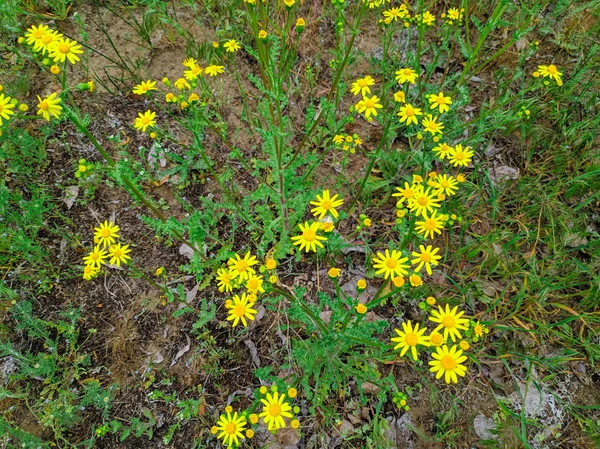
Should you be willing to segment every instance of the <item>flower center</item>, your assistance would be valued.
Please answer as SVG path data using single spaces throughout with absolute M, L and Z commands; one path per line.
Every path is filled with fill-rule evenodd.
M 448 181 L 441 181 L 440 183 L 441 187 L 445 188 L 446 189 L 450 187 L 450 186 Z
M 321 203 L 321 207 L 326 210 L 329 210 L 333 208 L 333 204 L 332 203 L 330 200 L 325 200 Z
M 122 251 L 121 250 L 117 250 L 113 252 L 113 256 L 118 259 L 120 259 L 122 255 Z
M 143 117 L 141 120 L 142 124 L 147 125 L 149 125 L 151 120 L 149 117 Z
M 408 68 L 406 69 L 404 69 L 403 74 L 406 76 L 408 76 L 412 75 L 412 70 Z
M 456 160 L 464 160 L 465 156 L 464 153 L 460 152 L 456 152 L 454 157 L 455 157 Z
M 428 198 L 425 196 L 419 197 L 417 201 L 419 205 L 424 206 L 428 205 Z
M 241 260 L 236 263 L 236 270 L 241 273 L 246 271 L 248 267 L 247 263 L 243 260 Z
M 418 337 L 416 333 L 409 333 L 405 335 L 405 343 L 409 346 L 416 346 L 418 343 Z
M 58 46 L 59 53 L 67 54 L 69 53 L 71 49 L 70 45 L 66 43 L 63 43 Z
M 431 219 L 427 219 L 425 222 L 425 226 L 428 230 L 432 230 L 437 228 L 437 223 L 436 221 Z
M 244 304 L 242 303 L 240 303 L 236 305 L 233 311 L 235 316 L 242 318 L 246 313 L 246 309 Z
M 269 407 L 268 411 L 269 415 L 273 417 L 277 417 L 280 416 L 281 412 L 281 406 L 278 404 L 271 404 Z
M 49 103 L 45 100 L 44 100 L 40 103 L 39 108 L 42 110 L 48 110 L 49 108 Z
M 97 253 L 92 253 L 90 257 L 92 261 L 93 259 L 94 261 L 98 259 L 99 258 L 99 254 Z
M 108 229 L 104 229 L 102 232 L 102 237 L 106 238 L 110 236 L 110 230 Z
M 547 69 L 548 73 L 552 75 L 558 74 L 557 73 L 558 71 L 556 66 L 552 64 L 547 67 Z
M 224 431 L 228 434 L 232 435 L 236 433 L 237 429 L 237 425 L 233 422 L 229 422 L 225 425 L 224 430 Z
M 258 288 L 258 281 L 255 279 L 251 279 L 248 283 L 248 288 L 253 290 Z
M 414 116 L 414 109 L 411 107 L 407 107 L 405 110 L 405 115 L 408 117 Z
M 316 233 L 314 230 L 310 229 L 306 229 L 303 233 L 303 239 L 308 242 L 313 242 L 316 238 Z
M 367 85 L 367 80 L 363 79 L 359 79 L 357 82 L 358 86 L 361 87 L 366 87 Z
M 445 328 L 454 328 L 455 326 L 455 321 L 454 317 L 447 315 L 449 316 L 444 317 L 442 323 L 443 324 Z
M 370 100 L 365 100 L 365 106 L 370 109 L 374 107 L 375 103 L 373 100 L 369 99 Z
M 452 356 L 448 355 L 441 358 L 440 362 L 442 366 L 445 370 L 452 370 L 457 367 L 455 366 L 457 365 L 455 360 Z
M 53 41 L 53 35 L 51 34 L 47 34 L 43 36 L 41 40 L 42 40 L 42 43 L 46 45 Z
M 431 260 L 431 255 L 427 253 L 424 253 L 420 255 L 421 262 L 422 261 L 426 263 L 429 263 Z
M 439 345 L 443 343 L 443 338 L 441 334 L 437 333 L 432 333 L 430 336 L 430 340 L 432 344 L 437 345 Z
M 394 259 L 390 258 L 386 260 L 386 265 L 389 269 L 393 269 L 397 267 L 397 261 Z

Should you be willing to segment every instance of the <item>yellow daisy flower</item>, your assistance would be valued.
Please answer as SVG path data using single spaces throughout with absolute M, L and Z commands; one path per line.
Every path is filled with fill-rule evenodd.
M 411 105 L 407 103 L 403 106 L 402 106 L 397 114 L 401 118 L 398 120 L 402 123 L 406 122 L 407 127 L 412 123 L 417 124 L 418 122 L 417 116 L 423 115 L 423 114 L 420 108 L 416 108 Z
M 57 97 L 57 93 L 53 93 L 47 97 L 43 99 L 39 96 L 37 97 L 39 102 L 37 115 L 42 115 L 42 117 L 48 121 L 50 121 L 50 114 L 55 118 L 59 118 L 62 110 L 62 106 L 60 106 L 61 98 Z
M 454 344 L 449 350 L 447 345 L 436 348 L 436 352 L 432 353 L 433 360 L 429 362 L 431 372 L 436 373 L 436 380 L 444 376 L 445 381 L 447 384 L 454 383 L 458 383 L 458 376 L 464 377 L 466 373 L 467 369 L 462 363 L 467 360 L 467 357 L 462 355 L 463 351 Z
M 254 294 L 256 295 L 260 293 L 264 293 L 265 289 L 263 288 L 263 284 L 264 280 L 262 276 L 256 276 L 252 275 L 254 276 L 250 276 L 246 282 L 246 286 L 248 293 Z
M 134 124 L 134 128 L 145 132 L 148 127 L 153 127 L 156 125 L 155 116 L 156 118 L 156 113 L 149 110 L 144 113 L 138 113 L 138 117 L 135 120 Z
M 82 54 L 83 52 L 81 45 L 74 41 L 67 38 L 61 38 L 51 43 L 49 50 L 49 57 L 53 58 L 54 62 L 65 62 L 67 59 L 72 65 L 81 60 L 77 55 Z
M 216 76 L 219 74 L 224 73 L 224 66 L 211 65 L 209 66 L 208 66 L 204 69 L 205 73 L 212 77 Z
M 368 75 L 363 78 L 358 79 L 351 84 L 351 94 L 356 95 L 362 94 L 364 96 L 371 93 L 370 86 L 375 85 L 375 80 L 370 76 Z
M 435 209 L 440 207 L 440 201 L 437 197 L 437 193 L 432 191 L 431 187 L 427 187 L 426 189 L 421 188 L 419 189 L 415 189 L 415 194 L 412 200 L 410 200 L 408 206 L 411 212 L 415 212 L 417 216 L 423 216 L 427 212 L 431 213 Z
M 223 268 L 217 269 L 217 275 L 216 277 L 218 289 L 221 292 L 225 291 L 226 292 L 232 292 L 234 284 L 234 280 L 236 276 L 229 270 Z
M 315 222 L 309 225 L 309 223 L 305 221 L 304 225 L 299 223 L 299 227 L 302 233 L 298 236 L 291 237 L 292 242 L 293 240 L 293 245 L 298 245 L 301 252 L 304 248 L 306 252 L 312 251 L 316 253 L 317 247 L 323 248 L 321 241 L 326 241 L 328 238 L 318 235 L 317 233 L 320 229 L 321 225 L 319 222 Z
M 11 97 L 0 94 L 0 126 L 2 126 L 3 119 L 9 120 L 11 115 L 15 115 L 13 110 L 15 105 L 11 103 Z
M 156 85 L 156 81 L 149 80 L 147 81 L 143 81 L 135 86 L 134 87 L 132 91 L 134 94 L 141 95 L 145 94 L 150 91 L 153 90 L 159 90 L 155 87 Z
M 411 262 L 413 265 L 417 265 L 415 272 L 420 272 L 424 265 L 427 273 L 431 276 L 432 272 L 431 265 L 436 266 L 438 265 L 441 258 L 442 257 L 436 254 L 439 252 L 439 248 L 433 248 L 430 244 L 426 247 L 423 245 L 419 245 L 419 250 L 422 252 L 412 252 L 412 256 L 415 257 Z
M 400 84 L 408 83 L 413 84 L 415 84 L 415 82 L 418 77 L 418 75 L 413 69 L 409 68 L 404 68 L 395 72 L 397 82 Z
M 433 109 L 439 108 L 439 112 L 442 113 L 449 111 L 449 105 L 453 103 L 450 96 L 444 96 L 443 92 L 439 92 L 439 94 L 433 94 L 429 95 L 428 99 L 430 104 L 430 108 Z
M 401 357 L 405 355 L 410 348 L 413 360 L 418 360 L 417 345 L 427 346 L 426 347 L 430 346 L 428 339 L 424 334 L 427 329 L 425 328 L 419 329 L 419 323 L 415 323 L 414 329 L 410 320 L 402 323 L 402 331 L 398 329 L 394 329 L 398 337 L 391 338 L 392 342 L 399 343 L 394 348 L 394 350 L 401 350 L 400 355 Z
M 558 69 L 556 65 L 552 64 L 547 66 L 543 65 L 538 66 L 538 72 L 543 78 L 548 77 L 556 81 L 559 86 L 562 85 L 562 81 L 561 76 L 563 75 Z
M 385 253 L 378 252 L 376 256 L 373 259 L 373 265 L 377 275 L 383 274 L 385 279 L 406 275 L 408 272 L 409 265 L 404 263 L 408 261 L 408 257 L 402 257 L 403 255 L 401 251 L 393 250 L 390 254 L 390 250 L 385 250 Z
M 357 112 L 365 115 L 365 118 L 369 119 L 371 115 L 377 116 L 377 110 L 384 107 L 380 104 L 380 100 L 375 94 L 371 98 L 364 96 L 362 100 L 358 102 L 355 106 Z
M 184 71 L 184 78 L 192 82 L 198 79 L 198 77 L 202 75 L 203 71 L 202 67 L 201 67 L 195 63 L 188 66 L 188 70 Z
M 415 224 L 415 229 L 417 233 L 425 236 L 425 238 L 429 238 L 433 239 L 436 234 L 440 235 L 444 227 L 445 220 L 434 210 L 429 217 L 426 212 L 422 214 L 423 221 L 417 221 Z
M 120 242 L 109 247 L 109 254 L 111 258 L 109 262 L 111 265 L 115 265 L 120 268 L 121 263 L 126 264 L 128 263 L 128 259 L 132 259 L 128 254 L 132 251 L 129 249 L 129 245 L 122 246 Z
M 437 193 L 443 193 L 449 196 L 455 195 L 458 190 L 458 182 L 453 176 L 449 175 L 441 174 L 436 177 L 435 181 L 437 189 Z
M 456 338 L 461 339 L 462 337 L 460 330 L 467 330 L 468 319 L 462 318 L 464 311 L 458 312 L 458 306 L 456 306 L 451 310 L 447 303 L 445 310 L 440 306 L 438 306 L 438 310 L 432 310 L 429 320 L 440 324 L 435 330 L 437 331 L 444 330 L 444 337 L 446 340 L 449 336 L 455 343 Z
M 39 51 L 41 50 L 43 54 L 49 53 L 52 45 L 63 37 L 63 35 L 54 30 L 48 30 L 42 37 L 41 39 L 35 42 L 33 49 L 35 51 Z
M 227 52 L 233 53 L 241 48 L 241 47 L 238 42 L 233 39 L 231 39 L 224 43 L 223 46 Z
M 245 439 L 243 434 L 247 422 L 245 417 L 240 415 L 238 418 L 238 412 L 234 412 L 232 416 L 230 411 L 226 415 L 222 413 L 215 427 L 215 434 L 218 434 L 216 438 L 222 439 L 225 446 L 238 446 L 240 443 L 240 439 Z
M 90 265 L 99 270 L 100 266 L 106 264 L 106 259 L 108 255 L 106 251 L 100 248 L 100 246 L 95 246 L 92 252 L 83 258 L 83 260 L 86 265 Z
M 45 25 L 41 25 L 37 26 L 33 25 L 33 26 L 29 28 L 25 34 L 26 42 L 29 46 L 34 46 L 41 41 L 43 37 L 48 31 L 49 27 Z
M 455 167 L 461 166 L 466 167 L 472 160 L 474 153 L 469 147 L 462 148 L 464 147 L 460 144 L 457 144 L 453 149 L 449 151 L 448 155 L 448 159 L 451 164 Z
M 444 160 L 451 153 L 449 152 L 453 150 L 453 147 L 445 143 L 441 143 L 436 146 L 432 148 L 432 150 L 440 160 Z
M 229 259 L 227 263 L 229 267 L 230 271 L 234 279 L 237 278 L 241 282 L 248 279 L 257 272 L 251 267 L 258 264 L 256 257 L 251 255 L 250 251 L 248 251 L 243 258 L 237 254 L 233 257 Z
M 118 233 L 120 229 L 118 225 L 117 227 L 112 221 L 110 222 L 107 220 L 103 223 L 101 223 L 99 227 L 94 228 L 94 242 L 99 245 L 103 247 L 109 246 L 116 242 L 114 240 L 120 238 Z
M 267 392 L 266 399 L 262 397 L 261 401 L 264 405 L 262 413 L 259 415 L 267 426 L 269 431 L 274 431 L 287 426 L 283 418 L 291 418 L 294 416 L 289 412 L 293 409 L 285 399 L 285 394 L 279 395 L 278 391 L 271 394 Z
M 245 326 L 249 325 L 247 320 L 253 321 L 257 312 L 258 311 L 252 308 L 255 303 L 254 301 L 250 301 L 250 297 L 246 293 L 242 293 L 241 297 L 237 295 L 233 296 L 232 300 L 227 302 L 225 306 L 229 310 L 227 320 L 232 322 L 233 320 L 232 327 L 236 327 L 241 322 Z
M 322 196 L 316 195 L 317 199 L 316 201 L 312 201 L 309 203 L 317 207 L 311 208 L 311 213 L 317 217 L 322 219 L 329 211 L 333 217 L 337 219 L 339 216 L 339 212 L 335 209 L 340 206 L 344 203 L 343 199 L 337 199 L 338 194 L 334 194 L 331 198 L 329 189 L 322 192 Z
M 436 116 L 435 118 L 429 113 L 422 121 L 422 126 L 424 127 L 424 131 L 430 133 L 433 137 L 436 133 L 443 134 L 444 126 L 442 122 L 438 122 Z
M 99 272 L 99 269 L 92 265 L 86 265 L 84 266 L 83 275 L 83 279 L 86 280 L 90 280 L 94 278 Z

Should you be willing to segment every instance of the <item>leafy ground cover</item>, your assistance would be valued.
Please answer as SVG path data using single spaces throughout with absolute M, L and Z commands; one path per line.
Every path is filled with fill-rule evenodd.
M 595 448 L 600 444 L 599 207 L 600 202 L 598 1 L 588 1 L 327 1 L 79 2 L 9 0 L 1 4 L 0 157 L 3 175 L 0 181 L 0 443 L 7 448 L 265 447 L 276 448 L 521 448 Z

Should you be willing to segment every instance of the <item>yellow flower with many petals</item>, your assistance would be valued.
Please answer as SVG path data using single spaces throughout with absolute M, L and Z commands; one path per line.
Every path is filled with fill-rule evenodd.
M 175 88 L 176 88 L 180 90 L 191 89 L 191 87 L 189 83 L 183 78 L 178 78 L 174 83 Z
M 272 393 L 267 393 L 266 397 L 260 400 L 264 406 L 261 414 L 259 415 L 267 426 L 269 431 L 274 431 L 287 426 L 283 418 L 291 418 L 294 416 L 289 412 L 293 409 L 285 399 L 285 394 L 278 395 L 280 394 L 276 391 Z
M 51 48 L 54 43 L 63 38 L 63 35 L 54 30 L 48 30 L 42 37 L 42 38 L 35 43 L 33 49 L 35 51 L 39 51 L 41 50 L 43 54 L 49 53 Z
M 395 72 L 397 82 L 400 84 L 408 83 L 415 84 L 417 77 L 418 79 L 418 74 L 414 70 L 410 68 L 403 68 Z
M 400 118 L 400 123 L 406 123 L 407 126 L 412 123 L 417 124 L 418 122 L 417 116 L 423 115 L 423 114 L 420 108 L 416 108 L 411 105 L 407 103 L 404 106 L 400 107 L 399 111 L 397 114 Z
M 41 116 L 49 122 L 51 114 L 55 118 L 59 118 L 62 110 L 62 106 L 60 106 L 61 98 L 57 97 L 57 93 L 53 93 L 47 97 L 43 99 L 39 96 L 37 97 L 39 102 L 37 115 L 43 115 Z
M 413 251 L 411 255 L 415 258 L 410 262 L 414 265 L 417 265 L 415 272 L 420 272 L 424 265 L 427 273 L 431 276 L 432 272 L 431 265 L 435 266 L 439 264 L 439 260 L 441 259 L 441 256 L 437 255 L 439 248 L 433 248 L 430 244 L 426 247 L 423 245 L 419 245 L 420 253 Z
M 304 224 L 298 224 L 301 231 L 301 235 L 290 237 L 294 245 L 298 245 L 301 252 L 304 248 L 306 252 L 312 251 L 316 253 L 317 247 L 323 248 L 321 241 L 327 241 L 326 237 L 321 236 L 317 233 L 320 229 L 320 222 L 315 222 L 309 225 L 306 221 Z
M 458 383 L 458 376 L 464 377 L 466 373 L 467 369 L 462 363 L 467 360 L 467 357 L 462 355 L 464 352 L 455 345 L 448 349 L 447 345 L 437 348 L 436 352 L 432 353 L 433 360 L 428 363 L 431 366 L 430 371 L 436 373 L 436 380 L 444 376 L 445 381 L 447 384 L 454 383 Z
M 444 160 L 450 153 L 453 149 L 454 148 L 446 143 L 441 143 L 436 146 L 432 148 L 432 150 L 440 160 Z
M 233 53 L 241 48 L 240 44 L 236 41 L 233 39 L 231 39 L 224 43 L 223 46 L 227 52 Z
M 37 45 L 42 39 L 45 34 L 49 31 L 49 27 L 45 25 L 41 25 L 37 26 L 34 25 L 28 29 L 25 35 L 27 45 L 33 46 Z
M 106 259 L 108 256 L 107 252 L 98 246 L 95 246 L 93 251 L 83 258 L 83 260 L 86 265 L 90 265 L 94 267 L 99 269 L 101 265 L 106 264 Z
M 236 276 L 228 269 L 221 268 L 217 270 L 217 275 L 216 277 L 218 289 L 221 292 L 225 291 L 226 292 L 232 292 L 233 290 L 234 282 L 233 282 Z
M 402 323 L 402 331 L 398 329 L 394 329 L 398 337 L 391 338 L 391 341 L 397 343 L 393 350 L 401 350 L 400 355 L 401 357 L 405 355 L 410 348 L 412 359 L 414 360 L 418 360 L 417 346 L 419 345 L 428 347 L 429 345 L 428 338 L 424 335 L 427 330 L 426 328 L 419 329 L 419 323 L 415 323 L 414 329 L 410 320 Z
M 408 261 L 408 257 L 402 257 L 403 255 L 401 251 L 394 250 L 390 251 L 385 249 L 385 253 L 378 252 L 376 256 L 373 259 L 373 265 L 377 275 L 384 275 L 384 279 L 392 278 L 405 275 L 408 273 L 409 265 L 404 263 Z
M 246 286 L 248 293 L 256 295 L 260 293 L 264 293 L 266 291 L 263 287 L 264 278 L 261 276 L 257 276 L 251 275 L 246 282 Z
M 49 47 L 49 57 L 53 58 L 54 62 L 65 62 L 66 59 L 73 65 L 81 59 L 76 55 L 82 54 L 83 52 L 81 45 L 74 41 L 67 38 L 61 38 L 52 42 L 52 43 Z
M 364 114 L 367 119 L 369 119 L 371 115 L 377 116 L 377 109 L 383 108 L 380 102 L 380 100 L 375 94 L 371 97 L 364 96 L 362 100 L 358 102 L 355 106 L 357 112 Z
M 109 254 L 111 258 L 109 262 L 111 265 L 115 265 L 120 267 L 121 263 L 126 264 L 128 263 L 128 259 L 132 258 L 127 254 L 131 252 L 128 245 L 123 246 L 119 243 L 109 246 Z
M 90 280 L 94 278 L 99 272 L 98 268 L 92 265 L 86 265 L 84 266 L 83 275 L 83 279 L 86 280 Z
M 468 319 L 462 318 L 464 311 L 458 312 L 458 306 L 456 306 L 451 310 L 447 303 L 445 309 L 438 305 L 438 310 L 432 310 L 429 320 L 440 325 L 434 329 L 437 331 L 444 330 L 444 337 L 446 340 L 449 336 L 455 343 L 456 338 L 461 339 L 462 337 L 460 330 L 467 330 Z
M 238 416 L 238 412 L 234 412 L 232 416 L 230 411 L 225 414 L 220 415 L 219 420 L 214 428 L 218 438 L 223 440 L 223 444 L 227 446 L 238 446 L 240 442 L 240 439 L 244 439 L 243 433 L 245 430 L 247 422 L 244 416 Z
M 458 182 L 453 176 L 449 175 L 442 174 L 437 176 L 435 180 L 435 184 L 437 188 L 437 193 L 443 193 L 449 196 L 455 195 L 458 190 Z
M 421 188 L 415 189 L 415 193 L 413 199 L 409 201 L 408 206 L 411 212 L 415 212 L 417 216 L 424 216 L 424 214 L 428 212 L 431 213 L 435 209 L 440 208 L 440 201 L 437 197 L 437 193 L 433 191 L 429 186 L 425 189 Z
M 156 81 L 149 80 L 147 81 L 143 81 L 135 86 L 134 87 L 132 92 L 135 94 L 140 95 L 146 94 L 148 92 L 152 90 L 157 90 L 156 85 Z
M 247 320 L 253 321 L 258 310 L 253 309 L 255 302 L 250 300 L 250 296 L 243 292 L 241 296 L 235 295 L 233 296 L 232 300 L 226 303 L 225 307 L 229 310 L 227 320 L 232 322 L 233 320 L 232 327 L 236 327 L 241 322 L 245 326 L 249 325 Z
M 239 278 L 238 280 L 241 282 L 248 279 L 257 272 L 251 267 L 258 264 L 256 257 L 251 255 L 250 251 L 248 251 L 243 258 L 237 254 L 233 257 L 229 259 L 227 263 L 229 267 L 230 271 L 234 278 Z
M 430 108 L 433 109 L 439 108 L 439 112 L 442 113 L 449 111 L 449 107 L 452 103 L 451 96 L 444 96 L 443 92 L 439 92 L 439 94 L 433 94 L 429 95 L 428 99 L 430 104 Z
M 429 217 L 427 213 L 422 214 L 423 221 L 417 221 L 415 224 L 415 229 L 417 233 L 425 236 L 425 238 L 434 238 L 435 234 L 441 235 L 441 231 L 443 230 L 445 221 L 441 216 L 436 213 L 438 212 L 434 210 Z
M 343 199 L 338 199 L 338 194 L 330 196 L 330 190 L 325 190 L 322 192 L 322 196 L 318 194 L 316 195 L 317 201 L 311 201 L 310 204 L 316 206 L 310 210 L 312 214 L 321 219 L 329 212 L 336 219 L 340 216 L 336 208 L 340 206 L 344 203 Z
M 119 226 L 117 226 L 111 221 L 106 220 L 103 224 L 102 222 L 99 227 L 94 228 L 94 242 L 99 245 L 103 247 L 109 246 L 116 242 L 114 240 L 120 238 L 118 233 L 120 229 Z
M 193 64 L 188 66 L 188 70 L 184 71 L 184 78 L 190 81 L 194 81 L 198 79 L 198 77 L 202 75 L 203 71 L 202 67 L 196 64 Z
M 436 133 L 443 134 L 444 126 L 442 122 L 438 122 L 437 117 L 433 117 L 429 114 L 422 120 L 422 124 L 425 132 L 429 132 L 433 137 Z
M 220 74 L 224 73 L 224 66 L 213 65 L 209 65 L 211 66 L 208 66 L 204 69 L 205 73 L 212 77 L 214 77 Z
M 466 167 L 472 160 L 474 153 L 469 147 L 464 147 L 460 144 L 457 144 L 453 149 L 449 151 L 448 155 L 448 159 L 451 164 L 456 167 L 461 166 Z
M 265 39 L 268 35 L 267 31 L 263 30 L 260 30 L 258 34 L 258 38 L 261 39 Z
M 15 114 L 13 110 L 15 106 L 11 101 L 11 97 L 0 94 L 0 126 L 2 126 L 3 119 L 8 120 L 11 118 L 9 117 Z
M 375 84 L 375 80 L 371 76 L 367 75 L 363 78 L 360 78 L 351 84 L 351 94 L 356 95 L 362 94 L 364 96 L 371 93 L 371 91 L 369 86 L 373 86 Z
M 556 65 L 552 64 L 548 65 L 542 65 L 538 66 L 538 72 L 543 78 L 548 77 L 556 81 L 559 86 L 563 84 L 563 83 L 561 78 L 563 74 L 559 71 Z
M 405 103 L 406 99 L 405 94 L 403 91 L 398 91 L 394 93 L 394 101 L 400 103 Z
M 157 113 L 148 110 L 142 114 L 142 112 L 138 113 L 138 117 L 135 120 L 134 124 L 134 128 L 145 132 L 148 127 L 153 127 L 156 125 L 155 118 Z

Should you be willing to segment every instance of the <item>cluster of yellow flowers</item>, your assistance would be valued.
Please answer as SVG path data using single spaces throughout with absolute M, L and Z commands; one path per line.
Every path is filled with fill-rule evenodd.
M 340 147 L 344 151 L 349 152 L 353 154 L 356 152 L 357 147 L 363 144 L 362 139 L 356 134 L 351 135 L 343 134 L 337 134 L 332 140 L 334 144 Z
M 447 303 L 445 308 L 439 305 L 437 310 L 433 309 L 428 319 L 437 325 L 428 335 L 426 327 L 420 327 L 419 322 L 414 324 L 409 320 L 402 323 L 402 330 L 395 328 L 396 337 L 392 337 L 391 341 L 396 344 L 393 350 L 400 350 L 400 357 L 405 356 L 409 350 L 413 360 L 418 360 L 418 348 L 431 348 L 431 355 L 432 359 L 429 363 L 431 372 L 436 373 L 436 380 L 443 376 L 446 383 L 458 383 L 458 376 L 465 376 L 467 369 L 464 363 L 467 359 L 463 352 L 469 350 L 471 346 L 468 340 L 463 338 L 462 332 L 468 332 L 472 338 L 472 342 L 476 342 L 489 332 L 486 326 L 478 322 L 474 323 L 463 317 L 464 311 L 459 311 L 457 306 L 451 309 Z M 437 303 L 435 297 L 428 297 L 425 303 L 429 306 L 433 306 Z M 452 339 L 452 345 L 448 347 L 448 339 Z M 461 341 L 456 344 L 457 339 Z
M 253 307 L 256 302 L 259 295 L 265 292 L 263 275 L 259 275 L 253 267 L 258 264 L 256 256 L 252 256 L 248 251 L 243 258 L 238 253 L 229 259 L 225 268 L 218 269 L 216 278 L 219 291 L 224 292 L 233 292 L 234 289 L 238 289 L 243 287 L 247 290 L 240 295 L 236 294 L 225 302 L 225 306 L 228 310 L 228 321 L 232 321 L 232 326 L 235 327 L 241 322 L 243 326 L 248 326 L 248 320 L 253 321 L 257 311 Z M 264 265 L 260 267 L 260 272 L 264 274 L 270 274 L 269 282 L 274 283 L 278 282 L 274 271 L 277 266 L 277 262 L 273 258 L 268 256 L 265 261 Z
M 412 24 L 419 26 L 424 25 L 430 27 L 434 26 L 436 19 L 435 15 L 427 10 L 422 13 L 411 15 L 408 4 L 404 3 L 399 6 L 391 8 L 383 11 L 383 18 L 378 22 L 389 26 L 394 22 L 400 22 L 404 27 L 408 28 Z M 465 9 L 451 8 L 440 16 L 445 19 L 444 24 L 447 25 L 462 24 Z M 384 0 L 363 0 L 363 3 L 368 3 L 368 6 L 372 9 L 379 7 L 386 3 Z
M 81 45 L 75 41 L 63 36 L 63 34 L 51 29 L 45 25 L 36 26 L 34 25 L 28 29 L 25 35 L 26 43 L 31 46 L 35 52 L 40 52 L 44 55 L 47 54 L 56 63 L 64 63 L 68 62 L 74 64 L 81 59 L 77 56 L 83 53 Z
M 330 196 L 329 190 L 324 190 L 321 195 L 316 194 L 316 200 L 309 203 L 315 207 L 311 209 L 311 213 L 321 220 L 310 223 L 306 221 L 302 224 L 298 224 L 301 234 L 291 238 L 293 245 L 298 245 L 300 250 L 304 250 L 307 252 L 316 252 L 317 248 L 323 248 L 323 241 L 327 241 L 327 237 L 317 234 L 321 230 L 327 232 L 331 232 L 335 226 L 328 214 L 330 214 L 336 220 L 339 216 L 337 208 L 344 204 L 343 199 L 339 199 L 337 194 Z
M 261 413 L 255 413 L 252 407 L 241 412 L 233 411 L 233 407 L 229 406 L 225 407 L 225 413 L 220 415 L 216 425 L 211 428 L 211 433 L 221 439 L 224 445 L 238 447 L 243 440 L 253 438 L 255 433 L 251 426 L 257 426 L 261 418 L 269 431 L 273 433 L 282 428 L 287 427 L 287 419 L 291 428 L 296 429 L 300 428 L 300 422 L 295 416 L 300 412 L 300 408 L 296 406 L 292 407 L 286 397 L 286 393 L 279 393 L 276 385 L 272 385 L 270 389 L 265 386 L 261 387 L 259 391 L 261 396 L 259 404 L 262 408 Z M 296 397 L 298 392 L 295 388 L 291 387 L 287 389 L 287 398 L 292 399 Z
M 120 267 L 121 263 L 126 264 L 132 258 L 128 255 L 131 251 L 128 245 L 123 245 L 115 240 L 119 238 L 120 227 L 107 220 L 98 227 L 94 228 L 94 248 L 88 255 L 83 258 L 84 263 L 83 278 L 86 280 L 91 280 L 100 272 L 100 268 L 109 260 L 109 264 Z

